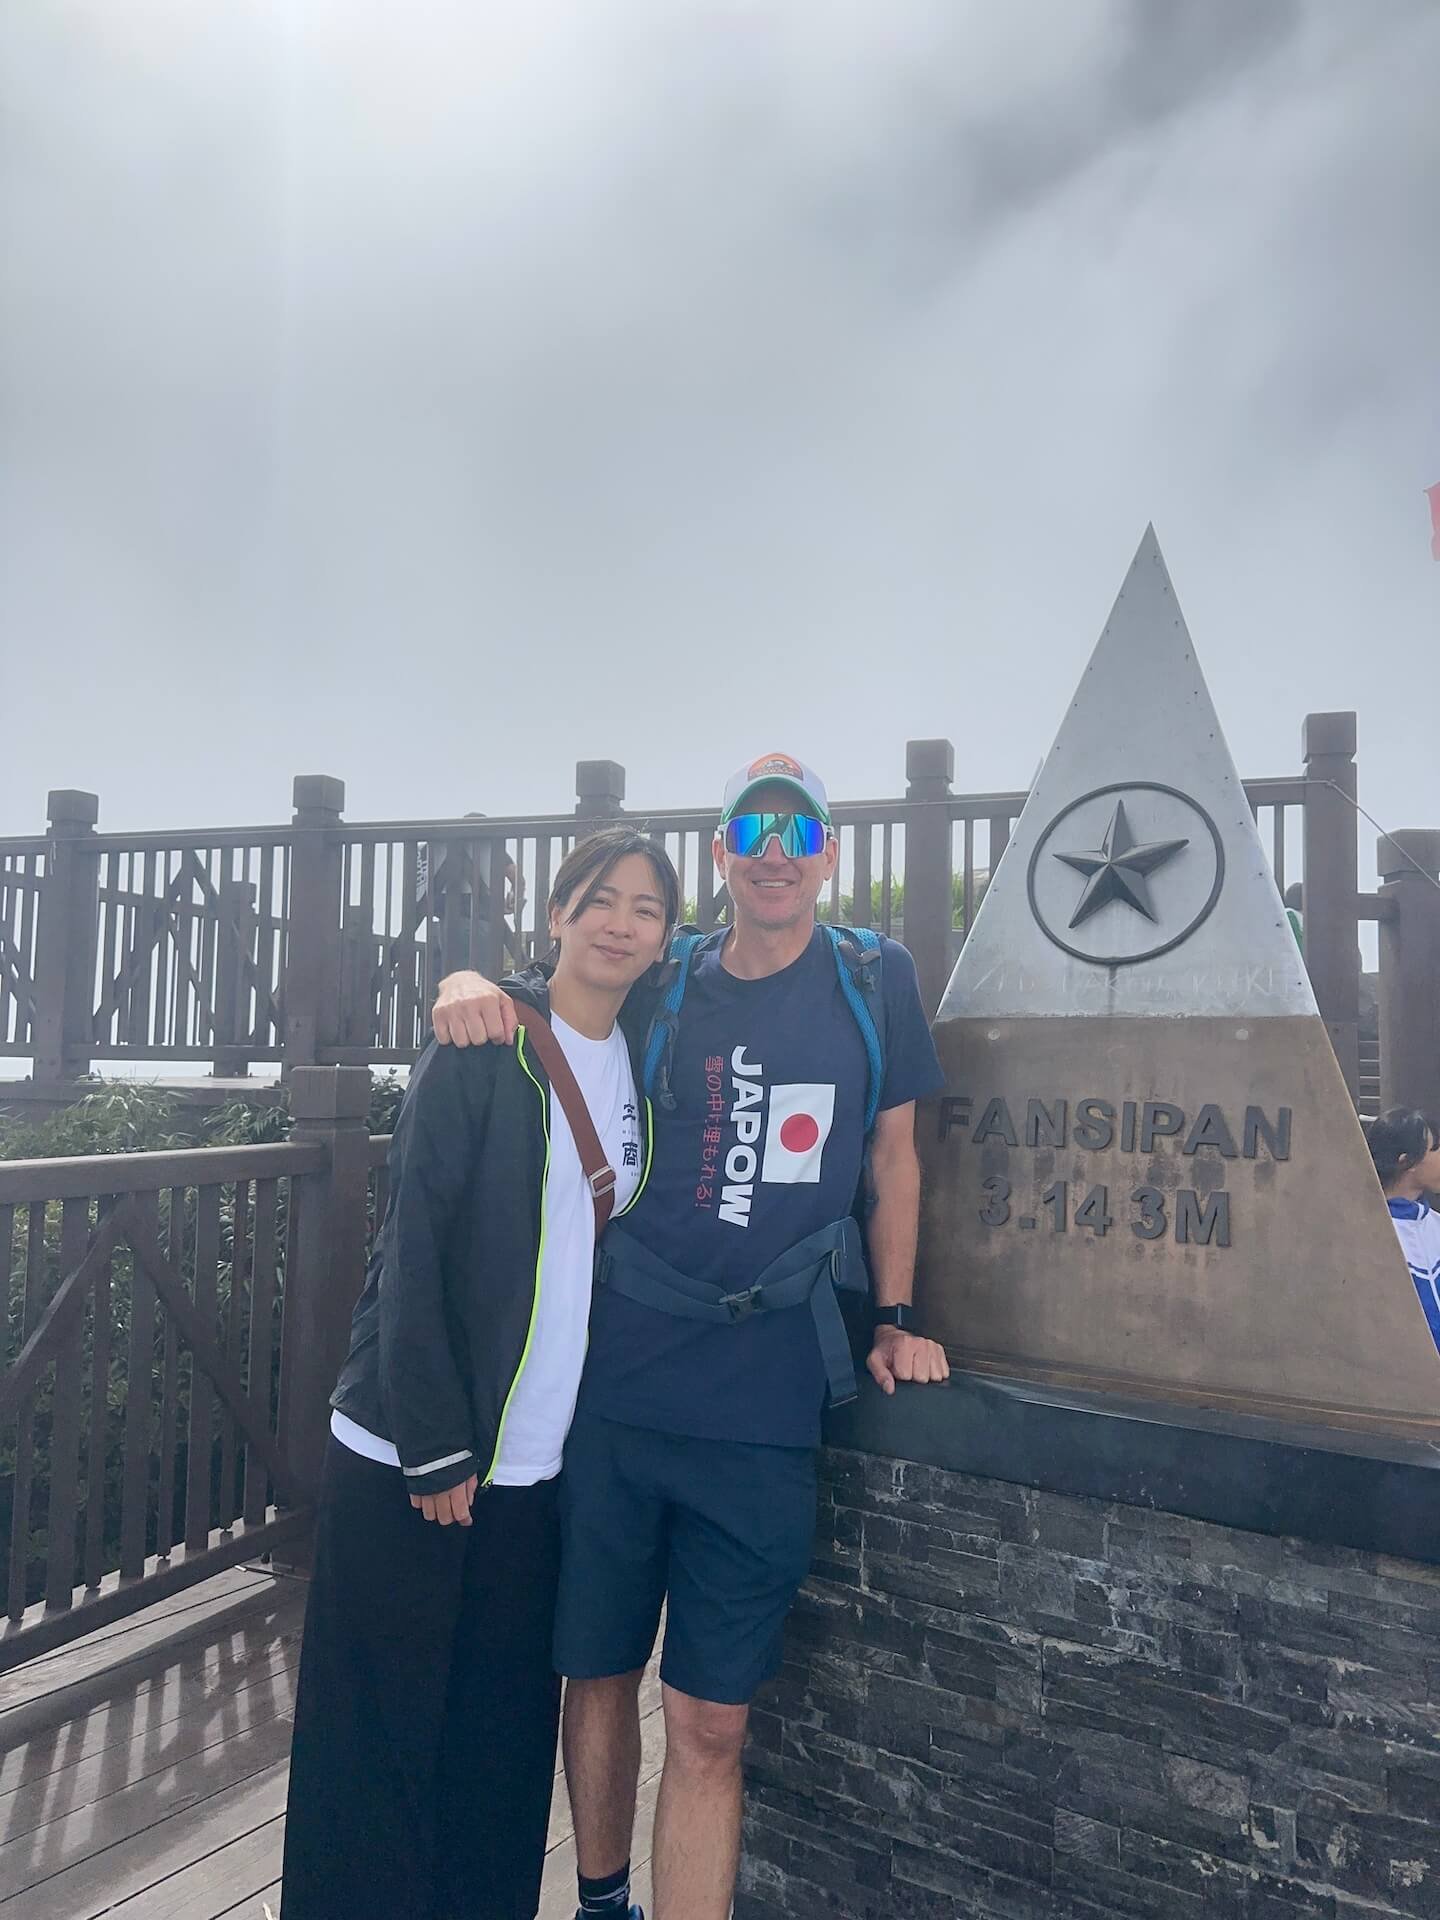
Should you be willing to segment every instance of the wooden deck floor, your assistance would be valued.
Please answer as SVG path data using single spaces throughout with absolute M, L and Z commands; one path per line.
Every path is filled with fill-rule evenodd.
M 280 1914 L 280 1870 L 291 1719 L 305 1589 L 300 1580 L 242 1567 L 0 1678 L 0 1920 L 221 1920 L 259 1920 Z M 644 1758 L 636 1851 L 636 1898 L 649 1903 L 649 1841 L 663 1747 L 658 1682 L 652 1672 L 643 1691 Z M 561 1775 L 552 1813 L 540 1920 L 568 1920 L 576 1908 L 572 1827 Z

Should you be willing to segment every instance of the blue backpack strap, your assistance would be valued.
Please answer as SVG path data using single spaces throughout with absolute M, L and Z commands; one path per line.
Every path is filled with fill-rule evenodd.
M 670 1066 L 680 1010 L 684 999 L 691 967 L 696 952 L 709 936 L 694 928 L 679 929 L 672 937 L 668 957 L 668 981 L 663 991 L 647 1037 L 643 1066 L 644 1092 L 667 1110 L 673 1109 L 674 1099 L 670 1089 Z
M 823 923 L 834 957 L 840 986 L 859 1029 L 866 1050 L 869 1078 L 864 1124 L 867 1135 L 873 1127 L 883 1087 L 886 1055 L 884 1033 L 885 1011 L 882 976 L 883 952 L 879 935 L 873 929 L 841 927 Z M 672 938 L 669 953 L 669 976 L 647 1038 L 643 1067 L 644 1091 L 668 1111 L 675 1105 L 670 1088 L 670 1066 L 679 1017 L 695 955 L 704 944 L 723 938 L 727 929 L 722 927 L 707 935 L 692 927 L 679 930 Z
M 883 953 L 880 937 L 873 929 L 841 927 L 823 923 L 832 947 L 840 985 L 862 1036 L 869 1066 L 869 1082 L 865 1113 L 865 1130 L 868 1136 L 876 1119 L 884 1081 L 886 1052 L 884 1027 L 886 1019 L 882 977 Z

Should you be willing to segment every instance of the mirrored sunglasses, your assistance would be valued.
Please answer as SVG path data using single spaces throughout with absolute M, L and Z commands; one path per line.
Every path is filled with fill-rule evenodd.
M 787 812 L 754 812 L 734 815 L 724 826 L 724 845 L 731 854 L 758 858 L 763 855 L 772 838 L 779 841 L 782 854 L 794 860 L 820 854 L 826 843 L 828 830 L 824 822 L 807 814 Z

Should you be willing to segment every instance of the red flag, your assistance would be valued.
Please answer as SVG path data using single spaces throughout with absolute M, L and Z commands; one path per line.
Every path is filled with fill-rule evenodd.
M 1440 561 L 1440 483 L 1427 489 L 1426 493 L 1430 503 L 1432 518 L 1432 555 L 1435 560 Z

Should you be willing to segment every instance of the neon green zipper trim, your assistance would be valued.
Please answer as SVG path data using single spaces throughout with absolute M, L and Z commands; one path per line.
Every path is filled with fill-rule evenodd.
M 524 1026 L 517 1029 L 515 1044 L 516 1054 L 525 1073 L 535 1086 L 541 1098 L 542 1125 L 545 1137 L 545 1160 L 542 1178 L 539 1245 L 537 1251 L 532 1308 L 522 1355 L 502 1408 L 492 1459 L 482 1484 L 487 1487 L 492 1484 L 503 1446 L 504 1431 L 513 1400 L 532 1349 L 540 1302 L 542 1272 L 547 1228 L 546 1207 L 551 1151 L 548 1105 L 544 1089 L 530 1067 L 526 1056 Z
M 632 1197 L 615 1217 L 620 1217 L 629 1212 L 638 1201 L 645 1189 L 649 1177 L 653 1155 L 654 1132 L 653 1109 L 649 1096 L 642 1095 L 647 1115 L 646 1144 L 646 1156 L 640 1180 Z

